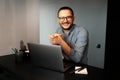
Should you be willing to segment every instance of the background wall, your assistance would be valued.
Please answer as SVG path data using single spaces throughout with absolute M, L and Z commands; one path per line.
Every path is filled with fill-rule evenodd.
M 39 11 L 38 7 L 39 9 L 39 3 L 38 5 L 39 0 L 0 0 L 0 56 L 5 55 L 11 54 L 11 48 L 15 48 L 19 49 L 20 44 L 20 40 L 22 40 L 26 43 L 25 44 L 28 42 L 32 42 L 39 43 Z
M 57 27 L 59 27 L 58 23 L 57 22 L 57 11 L 60 7 L 65 6 L 69 6 L 74 10 L 75 16 L 75 24 L 79 25 L 86 28 L 88 30 L 89 34 L 89 40 L 90 40 L 89 44 L 88 59 L 89 59 L 88 64 L 94 66 L 101 68 L 104 68 L 104 62 L 105 48 L 106 26 L 107 8 L 107 0 L 40 0 L 40 42 L 41 44 L 45 44 L 50 45 L 50 43 L 48 39 L 48 36 L 54 33 Z M 100 49 L 99 47 L 100 44 Z

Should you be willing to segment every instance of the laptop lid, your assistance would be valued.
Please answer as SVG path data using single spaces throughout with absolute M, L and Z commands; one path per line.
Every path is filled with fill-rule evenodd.
M 28 46 L 32 62 L 32 64 L 36 65 L 37 66 L 53 70 L 63 72 L 65 72 L 63 62 L 62 51 L 60 46 L 50 45 L 38 44 L 32 43 L 28 43 Z

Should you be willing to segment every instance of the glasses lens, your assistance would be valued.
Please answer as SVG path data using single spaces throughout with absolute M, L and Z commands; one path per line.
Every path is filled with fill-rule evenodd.
M 65 17 L 57 17 L 61 20 L 65 20 L 65 19 L 69 20 L 73 18 L 73 16 L 69 16 Z

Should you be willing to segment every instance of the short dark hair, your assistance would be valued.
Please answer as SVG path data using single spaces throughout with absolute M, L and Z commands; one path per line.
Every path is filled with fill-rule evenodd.
M 59 12 L 62 10 L 70 10 L 72 14 L 72 16 L 74 16 L 74 12 L 73 12 L 72 8 L 65 6 L 63 7 L 62 7 L 58 10 L 57 15 L 59 18 Z

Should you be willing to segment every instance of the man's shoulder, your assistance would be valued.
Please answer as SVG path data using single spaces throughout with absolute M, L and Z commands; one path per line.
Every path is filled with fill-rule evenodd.
M 88 32 L 87 29 L 81 26 L 77 26 L 76 24 L 74 32 L 79 36 L 88 36 Z
M 74 25 L 75 29 L 75 30 L 80 31 L 87 31 L 86 28 L 83 27 L 78 25 Z

